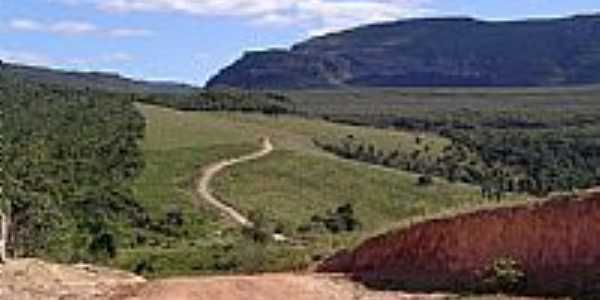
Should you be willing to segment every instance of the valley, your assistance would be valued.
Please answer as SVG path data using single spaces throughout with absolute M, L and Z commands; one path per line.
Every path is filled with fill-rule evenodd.
M 173 56 L 145 46 L 145 63 L 126 53 L 101 54 L 94 60 L 58 59 L 27 53 L 20 55 L 0 47 L 0 201 L 1 231 L 0 300 L 241 300 L 350 300 L 445 299 L 470 300 L 545 299 L 593 300 L 600 297 L 600 76 L 600 14 L 493 22 L 463 17 L 416 18 L 372 24 L 312 37 L 284 49 L 251 50 L 209 79 L 204 87 L 166 80 L 150 81 L 129 78 L 112 71 L 109 61 L 136 75 L 159 69 L 157 77 L 186 68 L 217 64 L 229 50 L 214 44 L 217 56 L 196 53 L 193 59 L 180 54 L 190 50 L 177 40 L 161 39 L 161 47 L 179 45 Z M 152 38 L 160 32 L 69 22 L 50 23 L 16 19 L 7 23 L 9 30 L 77 39 L 88 33 L 90 39 Z M 100 10 L 169 12 L 170 1 L 143 2 L 112 1 Z M 359 2 L 325 0 L 311 2 L 351 8 Z M 93 1 L 46 1 L 79 9 Z M 94 65 L 85 71 L 60 70 L 57 65 Z M 191 8 L 182 0 L 172 14 Z M 382 8 L 387 1 L 376 1 L 369 8 Z M 196 9 L 186 17 L 206 17 Z M 42 66 L 21 64 L 23 57 Z M 294 4 L 292 11 L 306 9 L 305 4 Z
M 122 266 L 132 270 L 143 261 L 151 265 L 156 275 L 165 276 L 174 271 L 185 273 L 208 273 L 216 271 L 214 264 L 222 260 L 236 260 L 236 256 L 246 254 L 236 252 L 238 243 L 248 243 L 237 230 L 240 226 L 224 217 L 195 193 L 196 183 L 206 165 L 260 150 L 260 138 L 268 136 L 274 147 L 274 152 L 263 158 L 227 168 L 214 178 L 211 183 L 213 193 L 219 199 L 241 211 L 242 215 L 257 219 L 268 232 L 280 231 L 290 237 L 308 239 L 304 247 L 289 247 L 275 244 L 257 245 L 255 251 L 269 251 L 275 256 L 268 259 L 260 255 L 253 259 L 266 259 L 257 270 L 271 271 L 302 268 L 313 263 L 311 257 L 322 257 L 369 235 L 392 227 L 401 220 L 416 219 L 448 209 L 458 209 L 487 202 L 476 187 L 463 184 L 451 184 L 441 180 L 429 187 L 418 187 L 417 175 L 337 158 L 313 145 L 312 138 L 353 135 L 394 148 L 399 146 L 407 151 L 422 147 L 414 144 L 415 136 L 421 134 L 342 125 L 290 116 L 268 117 L 257 114 L 189 112 L 182 112 L 154 106 L 138 106 L 147 118 L 147 129 L 143 148 L 147 158 L 147 167 L 133 187 L 135 195 L 155 218 L 161 219 L 171 211 L 182 211 L 184 222 L 178 230 L 187 234 L 179 237 L 166 237 L 163 245 L 151 249 L 143 247 L 125 250 L 117 260 Z M 357 219 L 361 224 L 361 231 L 334 234 L 322 227 L 315 232 L 299 232 L 298 228 L 311 223 L 311 217 L 324 214 L 347 204 L 351 204 Z M 422 134 L 425 142 L 440 150 L 445 140 L 429 134 Z M 232 265 L 227 272 L 257 267 Z
M 135 291 L 141 293 L 153 293 L 154 289 L 182 289 L 183 293 L 194 293 L 187 282 L 198 276 L 224 276 L 224 285 L 201 281 L 209 288 L 220 289 L 239 280 L 257 288 L 281 280 L 291 280 L 292 286 L 315 281 L 316 286 L 329 285 L 330 279 L 319 279 L 305 273 L 346 249 L 354 249 L 373 237 L 398 228 L 411 228 L 427 222 L 479 211 L 537 203 L 540 196 L 505 189 L 500 197 L 488 197 L 479 182 L 453 179 L 426 167 L 436 161 L 443 168 L 450 149 L 458 144 L 456 138 L 432 127 L 413 127 L 405 125 L 430 123 L 439 126 L 438 119 L 448 123 L 447 117 L 469 105 L 475 122 L 501 122 L 505 108 L 517 111 L 524 117 L 514 127 L 533 120 L 546 127 L 526 129 L 532 132 L 550 130 L 556 123 L 571 122 L 571 128 L 595 132 L 594 122 L 596 88 L 539 91 L 531 90 L 432 91 L 406 90 L 377 90 L 354 92 L 308 92 L 286 94 L 300 112 L 271 115 L 257 112 L 181 110 L 140 102 L 134 105 L 146 121 L 139 145 L 145 166 L 129 187 L 137 208 L 134 223 L 119 223 L 120 229 L 110 234 L 120 245 L 103 261 L 105 265 L 135 273 L 152 280 L 148 286 Z M 274 273 L 300 275 L 248 278 L 233 275 Z M 524 107 L 502 100 L 506 95 L 528 104 Z M 394 107 L 387 115 L 381 115 L 370 107 Z M 465 154 L 469 160 L 482 159 L 472 147 Z M 471 164 L 476 172 L 487 172 L 484 164 Z M 348 293 L 349 284 L 343 281 L 339 294 Z M 402 160 L 412 156 L 411 168 L 404 166 Z M 554 105 L 561 101 L 562 115 L 557 114 Z M 49 259 L 69 262 L 73 259 L 48 256 Z M 392 300 L 403 295 L 385 292 Z M 394 123 L 395 118 L 406 118 L 409 122 Z M 325 109 L 320 105 L 325 97 L 329 100 Z M 564 102 L 569 98 L 570 108 L 565 110 Z M 204 99 L 186 95 L 195 102 Z M 498 130 L 484 125 L 481 130 Z M 281 242 L 271 237 L 286 237 Z M 388 297 L 376 292 L 374 297 Z M 503 101 L 502 106 L 489 105 Z M 427 106 L 427 113 L 420 108 Z

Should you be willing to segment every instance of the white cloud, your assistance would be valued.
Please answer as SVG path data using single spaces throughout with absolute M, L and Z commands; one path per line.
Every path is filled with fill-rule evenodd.
M 91 33 L 96 31 L 99 29 L 94 25 L 86 22 L 74 21 L 61 21 L 54 23 L 44 23 L 36 20 L 26 19 L 14 19 L 8 22 L 8 28 L 16 31 L 45 32 L 66 35 L 81 35 Z
M 293 5 L 296 0 L 107 0 L 98 2 L 98 7 L 105 10 L 112 11 L 126 12 L 137 11 L 176 11 L 199 15 L 218 15 L 241 16 L 260 15 L 286 9 Z
M 260 18 L 258 18 L 252 21 L 252 24 L 267 26 L 278 25 L 291 25 L 297 22 L 298 20 L 288 15 L 272 13 L 273 14 L 268 14 Z
M 112 29 L 108 31 L 107 30 L 107 35 L 111 37 L 119 38 L 138 37 L 148 37 L 153 35 L 154 33 L 152 31 L 144 29 L 130 28 L 119 28 L 115 29 Z
M 320 26 L 310 31 L 310 35 L 317 35 L 361 25 L 379 22 L 396 20 L 400 18 L 411 17 L 426 14 L 428 11 L 419 5 L 423 2 L 415 1 L 342 1 L 305 0 L 298 3 L 299 10 L 315 18 Z
M 8 25 L 9 28 L 14 30 L 25 31 L 42 31 L 43 29 L 43 25 L 35 21 L 27 19 L 14 19 L 9 22 Z
M 13 19 L 8 22 L 8 28 L 15 31 L 34 32 L 49 33 L 67 36 L 75 36 L 96 34 L 116 38 L 147 37 L 153 35 L 152 31 L 146 29 L 136 28 L 120 28 L 104 29 L 100 28 L 94 24 L 87 22 L 66 20 L 55 22 L 45 22 L 29 19 Z
M 99 66 L 104 66 L 114 64 L 120 64 L 130 62 L 135 60 L 135 56 L 129 53 L 123 52 L 118 52 L 94 56 L 85 58 L 79 57 L 61 58 L 55 57 L 51 57 L 47 55 L 30 51 L 10 49 L 0 48 L 0 60 L 13 63 L 38 66 L 50 66 L 70 68 L 70 67 L 85 68 L 89 68 L 93 69 Z
M 99 29 L 95 25 L 86 22 L 72 21 L 62 21 L 53 24 L 49 24 L 46 31 L 53 33 L 64 35 L 83 35 L 93 33 Z
M 116 12 L 163 12 L 167 11 L 185 13 L 200 16 L 218 16 L 241 17 L 249 19 L 252 24 L 281 25 L 299 25 L 310 28 L 311 33 L 319 33 L 331 30 L 341 29 L 373 22 L 387 21 L 402 18 L 422 15 L 428 12 L 425 7 L 430 0 L 107 0 L 99 1 L 95 3 L 101 10 Z

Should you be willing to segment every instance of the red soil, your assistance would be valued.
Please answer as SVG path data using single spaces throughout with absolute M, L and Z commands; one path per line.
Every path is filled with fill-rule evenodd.
M 412 290 L 457 290 L 480 285 L 486 277 L 486 272 L 495 261 L 501 258 L 510 258 L 516 260 L 526 275 L 526 286 L 523 293 L 538 295 L 600 295 L 600 193 L 592 193 L 575 200 L 556 200 L 524 207 L 504 208 L 477 212 L 446 219 L 431 221 L 368 240 L 354 251 L 341 253 L 325 262 L 317 270 L 321 272 L 346 273 L 374 287 L 391 287 Z

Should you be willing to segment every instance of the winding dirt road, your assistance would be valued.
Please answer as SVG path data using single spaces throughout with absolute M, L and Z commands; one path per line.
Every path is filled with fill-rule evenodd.
M 234 208 L 224 203 L 213 194 L 210 189 L 210 184 L 213 178 L 225 169 L 234 165 L 256 160 L 266 156 L 272 152 L 274 148 L 269 138 L 262 138 L 262 149 L 256 152 L 244 156 L 215 163 L 207 167 L 204 171 L 198 183 L 197 191 L 202 198 L 241 226 L 250 228 L 255 225 L 246 217 Z

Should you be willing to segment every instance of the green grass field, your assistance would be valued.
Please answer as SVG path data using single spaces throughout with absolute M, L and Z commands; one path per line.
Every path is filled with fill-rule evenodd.
M 146 105 L 139 106 L 146 118 L 147 125 L 145 138 L 142 146 L 146 160 L 146 168 L 134 186 L 135 195 L 154 214 L 166 213 L 171 207 L 184 205 L 186 209 L 191 207 L 194 203 L 191 193 L 193 189 L 193 179 L 202 167 L 216 161 L 241 155 L 259 148 L 258 138 L 265 136 L 271 137 L 277 150 L 286 150 L 290 153 L 300 153 L 314 156 L 323 161 L 338 160 L 313 145 L 312 138 L 338 138 L 352 134 L 364 140 L 392 148 L 403 147 L 409 151 L 416 147 L 414 142 L 416 134 L 334 124 L 318 120 L 310 120 L 294 117 L 282 117 L 274 118 L 256 114 L 189 112 L 180 112 L 169 109 Z M 425 141 L 440 150 L 448 142 L 444 139 L 426 135 Z
M 481 202 L 479 190 L 471 186 L 447 183 L 440 180 L 431 186 L 423 187 L 417 186 L 417 175 L 371 167 L 365 164 L 355 163 L 281 149 L 260 162 L 233 167 L 215 180 L 215 186 L 217 193 L 247 213 L 257 210 L 283 224 L 288 228 L 295 228 L 309 221 L 312 216 L 348 203 L 353 205 L 365 231 L 370 232 L 395 224 L 400 220 L 437 213 L 445 209 L 454 208 L 467 204 L 475 204 Z
M 412 219 L 422 218 L 445 211 L 484 204 L 478 188 L 461 184 L 451 184 L 438 179 L 433 186 L 418 187 L 416 175 L 355 162 L 342 160 L 322 151 L 313 145 L 313 138 L 336 138 L 352 135 L 363 140 L 395 149 L 410 151 L 418 147 L 415 143 L 416 136 L 424 136 L 424 144 L 431 144 L 434 153 L 444 147 L 449 141 L 435 136 L 363 127 L 348 126 L 290 116 L 270 117 L 257 114 L 190 112 L 180 112 L 169 109 L 146 105 L 138 105 L 146 118 L 147 128 L 143 148 L 147 167 L 134 186 L 135 196 L 156 220 L 175 210 L 183 211 L 185 217 L 184 234 L 177 239 L 156 242 L 158 246 L 124 251 L 118 259 L 119 266 L 135 270 L 141 263 L 153 265 L 146 271 L 148 276 L 158 276 L 256 270 L 285 270 L 309 263 L 313 256 L 327 255 L 339 248 L 350 246 L 362 239 Z M 248 214 L 262 216 L 270 222 L 281 225 L 289 235 L 296 236 L 298 226 L 308 222 L 313 215 L 320 214 L 346 203 L 353 204 L 358 219 L 362 224 L 362 230 L 350 234 L 330 235 L 324 233 L 313 238 L 303 247 L 290 247 L 283 245 L 268 245 L 258 250 L 247 246 L 234 225 L 194 196 L 194 181 L 203 166 L 227 158 L 235 157 L 258 149 L 260 137 L 269 136 L 277 150 L 265 158 L 229 169 L 215 179 L 212 186 L 221 198 Z M 244 261 L 260 261 L 264 266 L 243 266 Z M 265 258 L 260 252 L 271 253 Z

